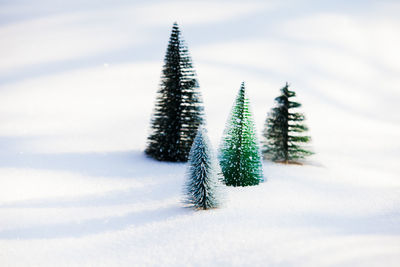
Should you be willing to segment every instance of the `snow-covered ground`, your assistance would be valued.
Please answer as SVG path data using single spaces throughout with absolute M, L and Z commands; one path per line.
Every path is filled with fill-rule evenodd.
M 400 94 L 400 34 L 399 4 L 395 1 L 212 1 L 34 1 L 17 0 L 0 3 L 0 265 L 5 266 L 261 266 L 400 266 Z M 257 127 L 260 134 L 267 113 L 285 82 L 291 83 L 305 112 L 315 154 L 307 166 L 288 166 L 264 162 L 266 182 L 256 187 L 226 188 L 225 205 L 220 209 L 208 211 L 193 211 L 180 204 L 186 164 L 161 163 L 145 158 L 142 154 L 171 25 L 175 20 L 179 23 L 195 64 L 204 100 L 210 139 L 217 148 L 232 103 L 242 80 L 246 83 Z

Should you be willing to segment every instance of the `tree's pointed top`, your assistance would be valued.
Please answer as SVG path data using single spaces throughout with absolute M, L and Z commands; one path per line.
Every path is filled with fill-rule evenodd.
M 202 125 L 200 125 L 197 130 L 197 132 L 195 138 L 195 143 L 200 141 L 200 139 L 202 143 L 207 142 L 205 143 L 209 142 L 206 140 L 208 140 L 207 133 L 207 129 Z
M 174 22 L 172 27 L 171 34 L 172 35 L 180 35 L 180 30 L 178 25 L 177 22 Z
M 239 91 L 239 94 L 244 94 L 245 90 L 245 83 L 244 80 L 241 84 Z
M 288 82 L 286 82 L 284 87 L 283 87 L 279 90 L 283 93 L 282 94 L 286 96 L 289 95 L 289 88 L 290 84 L 289 86 Z
M 174 47 L 178 47 L 180 46 L 182 41 L 181 38 L 181 33 L 179 28 L 176 22 L 174 22 L 170 35 L 170 38 L 169 45 L 172 45 Z
M 204 132 L 203 126 L 199 126 L 197 131 L 196 138 L 199 138 L 203 136 Z

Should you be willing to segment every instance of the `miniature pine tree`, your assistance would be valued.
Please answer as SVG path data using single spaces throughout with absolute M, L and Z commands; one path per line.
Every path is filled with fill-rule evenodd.
M 218 171 L 218 164 L 210 146 L 209 140 L 204 129 L 201 126 L 198 131 L 189 154 L 189 166 L 187 174 L 187 180 L 185 189 L 186 199 L 186 203 L 198 209 L 206 209 L 215 208 L 220 205 L 220 197 Z
M 254 125 L 249 107 L 249 101 L 245 93 L 245 85 L 242 83 L 225 130 L 220 151 L 220 163 L 226 185 L 237 186 L 243 186 L 256 185 L 263 180 L 262 162 Z
M 302 134 L 308 130 L 307 126 L 302 123 L 305 119 L 304 114 L 292 110 L 300 107 L 301 103 L 290 101 L 291 98 L 296 96 L 295 91 L 290 91 L 288 83 L 281 89 L 281 95 L 275 99 L 277 105 L 272 110 L 267 117 L 263 134 L 264 141 L 263 152 L 265 158 L 277 162 L 284 162 L 286 163 L 300 159 L 313 153 L 303 148 L 301 144 L 309 142 L 311 138 Z
M 187 48 L 182 39 L 178 25 L 174 22 L 165 58 L 162 74 L 160 87 L 151 123 L 151 132 L 148 138 L 148 143 L 145 152 L 147 155 L 161 161 L 176 161 L 178 162 L 187 161 L 189 152 L 199 126 L 203 121 L 203 107 L 195 72 Z

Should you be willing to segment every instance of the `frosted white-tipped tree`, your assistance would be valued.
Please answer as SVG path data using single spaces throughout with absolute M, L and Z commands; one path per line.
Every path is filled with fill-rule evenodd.
M 205 130 L 203 127 L 200 127 L 195 138 L 190 151 L 188 163 L 189 164 L 187 174 L 185 188 L 184 187 L 185 195 L 185 203 L 197 209 L 208 209 L 220 207 L 221 198 L 220 183 L 219 175 L 220 171 L 216 157 L 215 157 Z

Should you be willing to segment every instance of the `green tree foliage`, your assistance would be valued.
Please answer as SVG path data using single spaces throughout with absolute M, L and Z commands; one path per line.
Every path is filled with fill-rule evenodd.
M 220 204 L 221 193 L 218 174 L 219 172 L 219 166 L 211 148 L 209 140 L 204 129 L 200 127 L 192 146 L 189 156 L 189 165 L 185 190 L 186 197 L 185 202 L 190 205 L 198 209 L 204 209 L 217 208 Z
M 149 156 L 161 161 L 187 161 L 189 152 L 199 126 L 203 121 L 203 107 L 195 72 L 187 48 L 182 39 L 178 25 L 174 23 L 168 45 L 163 67 L 160 87 L 151 123 L 151 132 L 148 138 L 148 143 L 145 152 Z
M 302 123 L 305 119 L 304 114 L 294 111 L 302 105 L 297 102 L 290 101 L 290 99 L 296 96 L 295 91 L 290 91 L 288 83 L 281 89 L 281 95 L 275 99 L 276 105 L 268 115 L 267 117 L 263 134 L 263 153 L 265 158 L 278 162 L 289 162 L 301 159 L 313 153 L 305 149 L 302 144 L 309 142 L 311 138 L 303 134 L 308 130 L 306 125 Z
M 245 93 L 245 86 L 243 82 L 239 91 L 239 92 L 227 123 L 222 142 L 219 155 L 220 163 L 226 185 L 235 186 L 243 186 L 256 185 L 263 180 L 262 161 L 251 113 L 249 109 L 249 101 Z

